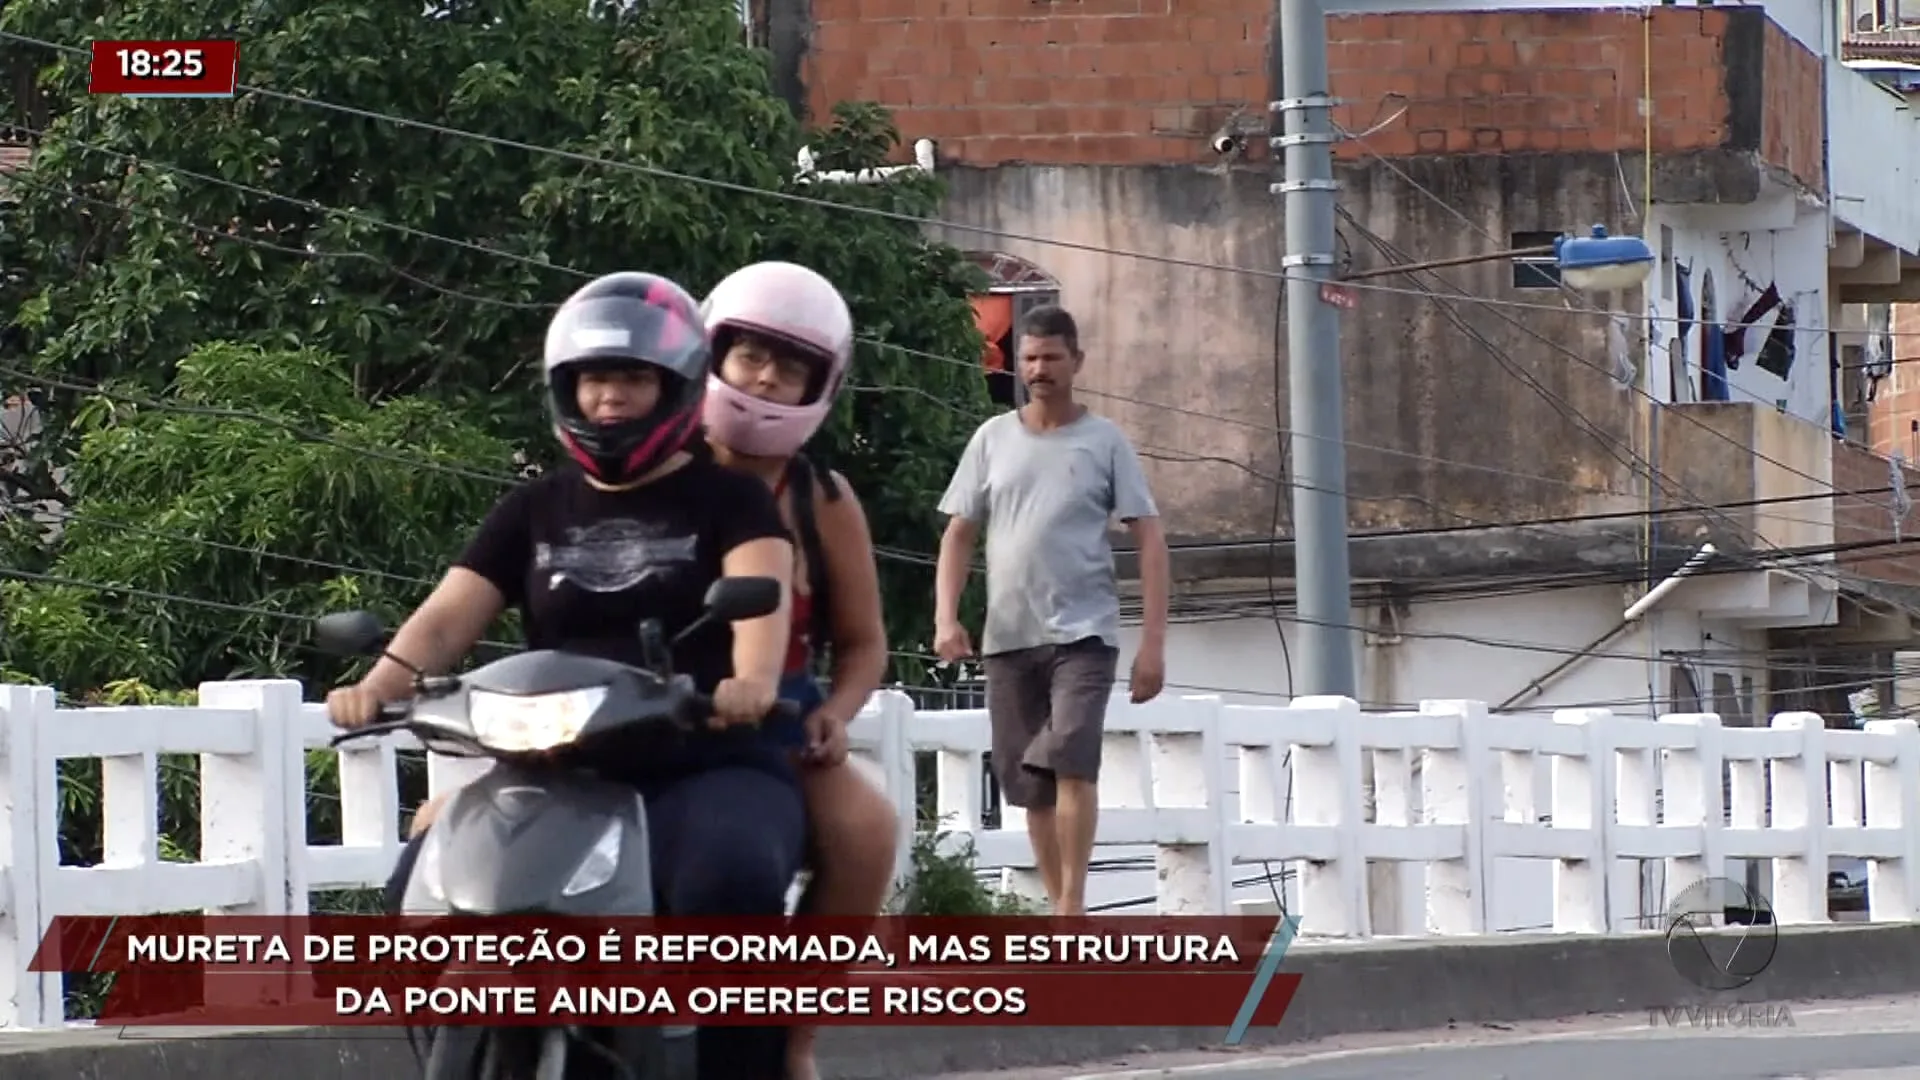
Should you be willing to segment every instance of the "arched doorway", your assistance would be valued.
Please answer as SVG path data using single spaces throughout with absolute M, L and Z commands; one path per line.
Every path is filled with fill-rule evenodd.
M 1040 306 L 1059 303 L 1060 287 L 1057 280 L 1029 260 L 1000 252 L 972 252 L 967 256 L 988 275 L 991 283 L 986 293 L 971 298 L 978 326 L 986 340 L 982 358 L 991 400 L 1004 407 L 1016 407 L 1025 401 L 1024 389 L 1015 374 L 1015 328 L 1028 311 Z

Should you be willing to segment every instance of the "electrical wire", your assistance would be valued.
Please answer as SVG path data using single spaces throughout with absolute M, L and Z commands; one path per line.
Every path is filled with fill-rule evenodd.
M 0 578 L 35 584 L 78 589 L 225 614 L 276 619 L 297 624 L 310 624 L 310 617 L 254 604 L 237 604 L 166 591 L 0 567 Z M 1737 662 L 1738 652 L 1706 652 L 1691 654 L 1719 669 L 1756 671 L 1768 673 L 1855 674 L 1876 679 L 1920 676 L 1920 662 L 1887 668 L 1809 663 L 1781 663 L 1749 664 Z M 1167 687 L 1207 693 L 1290 699 L 1290 694 L 1214 685 L 1168 682 Z M 1640 704 L 1643 698 L 1627 698 L 1580 701 L 1528 707 L 1522 712 L 1539 712 L 1557 708 L 1605 707 Z M 297 640 L 258 638 L 258 642 L 273 647 L 314 652 L 312 645 Z M 1402 711 L 1417 708 L 1416 702 L 1362 702 L 1368 708 Z M 938 656 L 905 650 L 891 652 L 891 657 L 938 664 Z M 1859 680 L 1846 680 L 1795 687 L 1796 692 L 1855 686 Z M 1598 659 L 1639 660 L 1639 655 L 1598 651 L 1583 654 Z M 488 640 L 481 646 L 512 652 L 520 647 L 511 643 Z M 1536 643 L 1525 643 L 1528 651 L 1568 651 Z M 900 689 L 928 689 L 898 684 Z M 1671 657 L 1690 655 L 1672 652 Z
M 770 192 L 743 186 L 672 173 L 662 170 L 630 165 L 626 163 L 609 162 L 591 156 L 550 148 L 539 147 L 510 140 L 504 140 L 471 132 L 466 132 L 418 121 L 411 121 L 404 118 L 391 116 L 296 96 L 284 94 L 255 87 L 246 87 L 251 91 L 267 96 L 305 103 L 371 119 L 392 122 L 447 134 L 459 135 L 498 145 L 507 146 L 525 150 L 549 153 L 564 157 L 569 157 L 584 163 L 599 163 L 630 168 L 662 178 L 701 183 L 743 193 L 749 193 L 816 203 L 854 211 L 874 213 L 904 221 L 911 221 L 917 224 L 922 220 L 911 216 L 882 211 L 867 207 L 856 207 L 824 200 L 816 200 L 781 192 Z M 1121 251 L 1116 249 L 1096 249 L 1089 245 L 1078 245 L 1032 237 L 1009 236 L 1010 238 L 1021 239 L 1036 243 L 1081 250 L 1099 250 L 1103 253 L 1120 257 L 1129 257 L 1146 259 L 1179 265 L 1198 266 L 1193 260 L 1180 260 L 1151 256 L 1142 253 Z M 480 298 L 444 288 L 424 279 L 413 276 L 388 264 L 386 268 L 391 272 L 418 285 L 441 292 L 447 295 L 477 300 L 483 299 L 498 303 L 509 303 L 486 298 Z M 1270 531 L 1270 548 L 1277 551 L 1277 547 L 1271 543 L 1278 530 L 1279 499 L 1277 492 L 1273 525 Z M 1817 483 L 1823 483 L 1818 478 L 1812 477 L 1780 462 L 1772 462 L 1785 470 Z M 65 48 L 51 43 L 38 41 L 11 33 L 2 36 L 55 48 Z M 333 257 L 357 257 L 371 260 L 373 258 L 362 253 L 346 253 L 342 256 L 336 253 L 317 253 L 309 251 L 304 254 L 317 255 L 329 255 Z M 1275 431 L 1284 438 L 1284 425 L 1278 415 L 1278 396 L 1276 391 L 1275 401 L 1276 406 Z M 1701 423 L 1703 429 L 1727 439 L 1735 445 L 1743 445 L 1734 440 Z M 1287 471 L 1284 444 L 1281 450 L 1281 472 L 1283 477 Z M 1207 267 L 1205 268 L 1224 269 L 1242 273 L 1252 273 L 1256 272 L 1246 268 L 1235 268 Z M 1648 478 L 1651 482 L 1658 470 L 1649 462 L 1645 462 L 1648 469 Z M 975 228 L 971 231 L 992 233 L 994 235 L 1007 236 L 1011 235 L 1003 232 Z M 968 227 L 959 223 L 947 222 L 948 227 L 966 230 Z M 1273 577 L 1270 572 L 1269 579 L 1270 593 L 1274 593 L 1273 584 Z M 1694 509 L 1708 504 L 1700 503 L 1696 497 Z M 531 308 L 541 307 L 542 305 L 525 304 L 520 306 Z M 1282 650 L 1286 648 L 1284 633 L 1281 640 Z M 1469 298 L 1476 301 L 1485 301 L 1492 298 L 1476 298 Z M 1276 370 L 1278 365 L 1278 349 L 1276 348 Z M 1276 311 L 1276 324 L 1281 311 Z M 1277 275 L 1268 274 L 1267 276 L 1288 276 L 1283 274 Z M 1277 600 L 1277 596 L 1270 596 L 1270 600 Z M 1432 296 L 1431 291 L 1426 291 L 1426 295 Z M 1278 334 L 1276 325 L 1276 347 Z M 1835 495 L 1841 495 L 1836 488 Z M 1538 305 L 1545 309 L 1547 305 Z M 884 347 L 889 347 L 883 343 L 879 343 Z M 1764 459 L 1765 455 L 1757 455 Z M 81 51 L 68 49 L 74 52 Z M 1276 390 L 1278 381 L 1276 377 Z M 1290 670 L 1290 658 L 1288 664 Z
M 751 194 L 850 211 L 871 213 L 920 225 L 928 224 L 1120 257 L 1127 257 L 1232 272 L 1256 273 L 1261 276 L 1285 278 L 1285 273 L 1230 267 L 1090 245 L 1025 236 L 819 198 L 695 176 L 629 162 L 616 161 L 558 148 L 541 146 L 427 122 L 243 84 L 238 89 L 281 100 L 337 111 L 378 122 L 391 123 L 538 154 L 547 154 L 585 164 L 598 164 L 664 179 L 697 184 L 741 194 Z M 1782 462 L 1774 461 L 1692 415 L 1681 412 L 1676 414 L 1711 434 L 1818 485 L 1827 483 Z M 42 47 L 83 55 L 85 50 L 0 30 L 0 36 Z M 1431 298 L 1431 290 L 1397 290 Z M 1637 386 L 1633 388 L 1659 405 L 1659 400 Z M 1474 303 L 1487 302 L 1496 298 L 1469 297 Z M 1366 282 L 1348 282 L 1349 286 L 1364 286 Z M 1594 366 L 1583 358 L 1578 361 Z
M 195 406 L 175 406 L 171 403 L 155 402 L 137 398 L 131 398 L 132 403 L 165 411 L 183 411 L 195 415 L 213 415 L 226 418 L 251 419 L 252 415 L 242 411 L 222 409 L 207 409 Z M 1842 550 L 1858 550 L 1865 546 L 1899 542 L 1879 542 L 1871 541 L 1864 545 L 1827 545 L 1811 548 L 1799 553 L 1790 554 L 1808 555 L 1822 553 L 1830 553 Z M 292 432 L 303 437 L 310 437 L 315 434 L 290 425 L 281 425 Z M 933 557 L 914 553 L 894 553 L 896 557 L 900 555 L 918 556 L 915 561 L 931 562 Z M 62 384 L 74 389 L 86 391 L 97 389 L 79 384 L 68 383 L 62 379 Z M 401 463 L 422 466 L 432 463 L 396 457 Z M 0 371 L 10 371 L 15 374 L 31 377 L 30 373 L 17 372 L 0 364 Z M 1525 647 L 1524 643 L 1504 642 L 1499 647 Z M 1567 579 L 1565 574 L 1555 575 L 1557 584 L 1567 584 Z M 358 448 L 332 440 L 326 440 L 335 445 L 340 445 L 348 449 L 358 450 Z M 499 476 L 487 476 L 483 474 L 472 474 L 505 482 L 506 478 Z M 1304 621 L 1297 618 L 1286 619 L 1282 621 Z M 882 552 L 882 557 L 888 557 L 888 553 Z M 120 395 L 123 400 L 130 396 Z M 1350 626 L 1356 630 L 1360 627 Z M 1731 572 L 1731 569 L 1720 572 Z M 1472 640 L 1466 638 L 1459 640 Z
M 203 235 L 218 239 L 233 240 L 265 247 L 272 250 L 313 258 L 336 258 L 355 257 L 367 259 L 376 263 L 380 261 L 362 253 L 319 252 L 310 248 L 302 250 L 233 234 L 231 230 L 215 230 L 193 223 L 169 219 L 171 223 L 178 224 Z M 160 163 L 146 162 L 149 166 L 155 166 L 195 178 L 223 184 L 265 197 L 282 198 L 307 208 L 323 213 L 335 212 L 328 208 L 307 200 L 294 199 L 263 189 L 177 169 Z M 457 245 L 491 255 L 506 258 L 518 258 L 526 261 L 535 262 L 513 253 L 478 245 L 471 244 L 451 238 L 439 236 L 419 230 L 401 227 L 406 233 L 428 239 Z M 1484 468 L 1473 463 L 1453 462 L 1431 455 L 1411 454 L 1391 448 L 1371 446 L 1350 440 L 1344 440 L 1346 444 L 1356 448 L 1395 453 L 1428 461 L 1466 467 Z M 1367 500 L 1394 501 L 1402 500 L 1415 501 L 1438 511 L 1458 517 L 1464 517 L 1432 501 L 1416 495 L 1382 496 L 1367 496 L 1348 493 L 1347 498 Z M 447 294 L 483 303 L 492 302 L 490 298 L 461 293 L 456 290 L 449 290 L 420 278 L 408 275 L 406 279 L 418 282 L 428 287 Z M 65 192 L 69 197 L 118 209 L 124 212 L 135 213 L 152 213 L 143 207 L 130 207 L 98 200 L 71 192 Z M 918 354 L 930 359 L 972 367 L 976 366 L 972 362 L 929 354 Z M 124 155 L 119 152 L 92 146 L 92 144 L 79 144 L 86 148 L 130 160 L 136 160 L 130 155 Z M 1507 470 L 1490 470 L 1529 479 L 1548 481 L 1554 481 L 1556 478 L 1542 477 L 1528 477 L 1524 474 L 1514 474 Z M 1167 407 L 1157 403 L 1122 397 L 1121 399 L 1147 407 Z M 349 214 L 357 219 L 373 224 L 383 224 L 372 218 L 361 215 L 351 215 L 351 212 L 339 212 Z M 1276 414 L 1275 431 L 1280 434 L 1289 434 Z M 1198 415 L 1217 420 L 1224 420 L 1229 418 L 1188 410 L 1179 410 L 1194 412 Z M 870 343 L 883 348 L 899 348 L 882 341 L 871 341 Z M 952 408 L 951 404 L 927 394 L 927 398 Z M 575 271 L 565 267 L 557 267 L 580 276 L 586 276 L 584 271 Z M 1195 456 L 1192 460 L 1229 460 L 1200 456 Z M 547 268 L 557 268 L 555 264 L 536 263 Z M 1244 469 L 1250 472 L 1254 471 L 1237 463 L 1231 463 Z M 916 389 L 918 388 L 872 388 L 870 389 Z M 1518 323 L 1524 331 L 1532 332 L 1532 330 Z M 33 186 L 33 181 L 27 180 L 26 185 Z M 538 307 L 541 305 L 517 305 Z M 51 190 L 43 186 L 41 190 Z M 500 302 L 513 306 L 510 302 Z M 1177 450 L 1170 453 L 1182 453 Z M 1149 453 L 1149 456 L 1159 456 Z M 1548 341 L 1549 344 L 1558 344 Z M 1166 460 L 1173 459 L 1162 457 Z
M 283 196 L 265 189 L 257 188 L 251 186 L 191 172 L 162 164 L 157 167 L 195 178 L 222 184 L 263 196 L 286 200 L 320 213 L 341 213 L 370 224 L 381 225 L 386 224 L 365 215 L 358 215 L 351 212 L 335 211 L 308 200 L 295 199 L 287 196 Z M 177 223 L 202 234 L 221 239 L 238 240 L 264 246 L 271 249 L 298 255 L 304 255 L 312 257 L 334 258 L 345 257 L 359 257 L 368 259 L 372 261 L 379 262 L 362 253 L 315 252 L 310 248 L 304 251 L 249 238 L 232 235 L 230 230 L 214 230 L 188 222 L 179 222 Z M 514 253 L 472 244 L 406 227 L 398 227 L 409 235 L 418 236 L 425 239 L 454 244 L 490 255 L 506 258 L 515 258 L 550 269 L 558 268 L 580 276 L 587 276 L 585 272 L 529 259 L 524 256 L 520 256 Z M 1428 507 L 1453 516 L 1464 518 L 1464 515 L 1460 515 L 1423 497 L 1411 495 L 1391 496 L 1370 496 L 1347 494 L 1348 498 L 1367 500 L 1396 501 L 1403 499 L 1417 502 Z M 1449 462 L 1445 459 L 1429 455 L 1410 454 L 1390 448 L 1370 446 L 1349 440 L 1343 440 L 1346 444 L 1356 448 L 1373 450 L 1383 452 L 1396 453 L 1429 461 L 1467 467 L 1475 467 L 1472 463 L 1458 462 Z M 490 298 L 482 297 L 451 291 L 420 278 L 408 276 L 408 280 L 412 280 L 423 284 L 428 287 L 447 294 L 461 297 L 479 302 L 490 302 Z M 917 355 L 943 362 L 959 364 L 971 367 L 978 366 L 971 362 L 949 357 L 938 356 L 933 354 L 917 353 Z M 103 205 L 108 205 L 127 212 L 141 212 L 146 208 L 136 208 L 101 202 L 100 200 L 93 200 L 85 196 L 79 196 L 74 193 L 67 194 L 89 202 L 99 202 Z M 126 155 L 104 148 L 96 147 L 91 144 L 78 143 L 83 147 L 107 154 L 131 160 L 136 160 L 130 155 Z M 1142 401 L 1117 395 L 1110 395 L 1146 407 L 1168 407 L 1158 403 Z M 882 348 L 900 348 L 881 341 L 876 340 L 868 342 Z M 1281 434 L 1289 434 L 1276 416 L 1275 430 Z M 1203 413 L 1195 413 L 1215 420 L 1226 420 L 1226 418 Z M 1532 477 L 1532 479 L 1551 481 L 1556 478 L 1540 477 Z M 1523 331 L 1532 332 L 1530 328 L 1526 327 L 1522 324 L 1517 324 Z M 1226 459 L 1211 459 L 1201 456 L 1194 460 L 1228 460 Z M 934 401 L 941 401 L 930 394 L 925 396 Z M 521 306 L 538 307 L 542 305 L 517 305 Z M 1722 434 L 1714 432 L 1724 438 L 1731 438 Z M 1239 467 L 1247 468 L 1236 463 L 1232 463 Z M 1478 299 L 1468 295 L 1467 299 Z M 1584 358 L 1573 357 L 1584 362 Z M 872 388 L 876 389 L 895 389 L 893 388 Z M 1507 470 L 1492 470 L 1502 472 L 1507 472 Z M 1172 459 L 1163 457 L 1163 461 Z M 1558 345 L 1548 340 L 1549 344 Z M 941 404 L 952 405 L 942 401 Z M 148 162 L 151 166 L 157 163 Z M 1425 192 L 1431 196 L 1431 191 Z M 1170 453 L 1180 453 L 1178 450 Z M 1800 476 L 1807 477 L 1802 472 Z M 1818 482 L 1816 478 L 1806 477 L 1810 479 L 1814 479 Z M 1421 187 L 1422 192 L 1427 190 Z M 1347 215 L 1351 222 L 1351 216 Z M 1159 456 L 1150 454 L 1147 456 Z M 1097 395 L 1098 391 L 1092 392 Z M 1651 462 L 1645 463 L 1650 466 Z M 1249 472 L 1253 471 L 1248 467 Z M 1408 178 L 1410 183 L 1412 178 Z
M 1430 188 L 1422 184 L 1407 171 L 1370 146 L 1363 137 L 1342 131 L 1372 159 L 1383 166 L 1432 204 L 1441 208 L 1461 222 L 1469 229 L 1496 244 L 1500 244 L 1501 240 Z M 1831 488 L 1832 485 L 1745 446 L 1738 440 L 1705 423 L 1693 414 L 1684 410 L 1666 410 L 1738 448 L 1749 450 L 1756 457 L 1788 472 Z M 1606 373 L 1599 365 L 1569 349 L 1563 344 L 1495 310 L 1493 313 L 1504 321 L 1575 362 Z M 1391 257 L 1398 257 L 1403 261 L 1411 261 L 1395 255 L 1392 245 L 1369 230 L 1349 212 L 1337 206 L 1336 211 L 1357 231 L 1369 239 Z M 1625 448 L 1645 465 L 1648 484 L 1649 519 L 1648 544 L 1652 545 L 1652 489 L 1656 483 L 1655 477 L 1662 475 L 1653 462 L 1635 453 L 1630 446 Z M 1652 158 L 1650 145 L 1645 165 L 1646 169 L 1645 209 L 1642 214 L 1643 222 L 1650 219 L 1652 203 Z M 1664 405 L 1659 398 L 1643 388 L 1636 379 L 1628 387 L 1656 407 Z M 1585 308 L 1586 299 L 1557 279 L 1554 284 L 1565 294 L 1578 299 Z M 1895 520 L 1901 516 L 1891 501 L 1883 506 Z M 1843 586 L 1838 577 L 1828 575 L 1828 579 L 1837 588 Z M 1649 357 L 1654 346 L 1654 334 L 1648 333 Z M 1743 388 L 1738 389 L 1764 404 L 1769 404 Z M 1652 119 L 1650 113 L 1646 120 L 1650 140 Z M 1587 307 L 1588 314 L 1606 314 Z M 1599 438 L 1603 434 L 1596 429 L 1590 429 Z M 1765 541 L 1764 535 L 1756 531 L 1756 536 Z M 1468 298 L 1474 300 L 1483 299 L 1469 294 Z M 1455 285 L 1455 291 L 1466 293 Z M 1729 390 L 1737 388 L 1729 382 Z M 1688 495 L 1690 500 L 1697 501 L 1694 496 Z M 1484 342 L 1491 349 L 1492 342 Z M 1736 535 L 1740 531 L 1735 525 Z
M 64 143 L 133 164 L 283 202 L 323 215 L 339 216 L 377 228 L 389 228 L 422 240 L 448 244 L 480 254 L 588 280 L 596 276 L 590 272 L 505 250 L 390 223 L 358 212 L 331 208 L 318 203 L 65 137 Z M 284 253 L 314 257 L 340 257 L 338 253 L 298 250 L 171 217 L 159 215 L 151 209 L 98 200 L 67 187 L 42 184 L 16 172 L 8 182 L 160 220 L 218 239 L 258 246 Z M 1518 472 L 1508 468 L 1454 460 L 1348 439 L 1340 441 L 1349 448 L 1599 494 L 1633 495 L 1543 475 Z M 1263 435 L 1292 436 L 1292 432 L 1279 423 L 1271 429 L 1257 422 L 1092 388 L 1076 387 L 1077 393 L 1207 421 L 1243 427 Z M 857 335 L 855 340 L 880 350 L 978 371 L 979 362 L 907 348 L 878 338 Z M 489 298 L 460 294 L 479 303 L 494 303 Z M 930 399 L 958 412 L 954 404 L 928 395 Z M 434 290 L 452 296 L 442 287 Z M 558 302 L 543 307 L 558 308 Z
M 1278 281 L 1300 276 L 1261 267 L 1242 266 L 1021 233 L 959 221 L 912 214 L 778 189 L 766 188 L 560 148 L 536 144 L 245 83 L 236 84 L 236 94 L 251 95 L 371 121 L 573 162 L 741 195 L 883 219 L 921 229 L 931 227 L 957 233 L 991 236 L 1056 249 Z M 1586 311 L 1495 297 L 1477 297 L 1477 304 L 1645 321 L 1672 321 L 1642 314 Z M 76 56 L 90 55 L 88 49 L 13 32 L 0 30 L 0 38 Z M 1363 281 L 1341 283 L 1358 290 L 1419 296 L 1421 292 Z M 1854 332 L 1805 327 L 1806 332 L 1829 334 Z M 1724 327 L 1768 326 L 1772 324 L 1721 323 Z
M 94 395 L 113 402 L 167 413 L 268 424 L 303 440 L 412 468 L 504 484 L 513 484 L 521 478 L 511 473 L 482 471 L 432 459 L 351 443 L 261 412 L 198 405 L 131 394 L 96 383 L 44 375 L 8 364 L 0 364 L 0 374 L 47 388 Z M 1483 527 L 1519 528 L 1601 521 L 1637 517 L 1638 510 L 1568 515 L 1512 521 L 1490 521 L 1467 525 L 1354 532 L 1354 538 L 1455 533 Z M 1721 504 L 1693 502 L 1674 510 L 1709 510 L 1753 508 L 1824 499 L 1865 497 L 1892 489 L 1890 487 L 1733 501 Z M 933 554 L 882 551 L 886 557 L 903 557 L 932 564 Z M 1216 542 L 1174 542 L 1175 550 L 1222 546 Z M 1796 518 L 1783 518 L 1788 521 L 1821 524 Z M 1376 496 L 1391 500 L 1407 496 Z M 1275 428 L 1278 434 L 1289 434 L 1283 428 Z
M 1448 317 L 1463 332 L 1474 338 L 1503 368 L 1526 384 L 1571 422 L 1585 430 L 1623 464 L 1643 470 L 1650 487 L 1664 479 L 1689 502 L 1700 503 L 1699 497 L 1664 475 L 1656 464 L 1592 422 L 1575 406 L 1547 388 L 1495 344 L 1470 326 L 1451 303 L 1436 293 L 1435 297 Z M 1673 412 L 1726 442 L 1786 471 L 1836 491 L 1832 484 L 1766 456 L 1683 410 Z M 1368 229 L 1343 208 L 1336 208 L 1342 217 L 1363 236 L 1391 258 L 1410 262 L 1405 253 Z M 1566 357 L 1605 374 L 1611 374 L 1572 350 L 1558 346 Z M 1721 515 L 1724 522 L 1737 536 L 1743 531 L 1739 525 Z M 1641 389 L 1642 394 L 1657 406 L 1659 400 Z M 1766 543 L 1765 534 L 1756 532 L 1756 537 Z M 1541 340 L 1553 345 L 1559 345 L 1542 335 Z M 1623 458 L 1616 450 L 1624 450 Z
M 168 604 L 178 604 L 205 610 L 246 616 L 271 618 L 301 624 L 311 622 L 307 616 L 256 605 L 230 603 L 118 583 L 93 581 L 59 574 L 0 568 L 0 577 L 34 584 L 81 589 L 108 595 L 117 595 Z M 1409 637 L 1454 641 L 1513 651 L 1553 655 L 1579 656 L 1600 659 L 1640 659 L 1632 655 L 1596 650 L 1583 650 L 1534 642 L 1517 641 L 1444 631 L 1401 630 L 1396 633 Z M 934 662 L 938 658 L 925 654 L 897 651 L 892 654 L 895 658 L 918 659 Z M 479 644 L 495 649 L 511 651 L 519 647 L 511 643 L 489 640 Z M 1286 622 L 1308 622 L 1297 617 L 1281 616 Z M 1762 670 L 1773 670 L 1778 665 L 1757 665 Z M 1361 627 L 1349 624 L 1337 624 L 1353 630 Z
M 662 170 L 651 170 L 646 167 L 632 166 L 628 163 L 614 162 L 607 162 L 589 155 L 582 155 L 572 152 L 534 146 L 530 144 L 520 144 L 504 140 L 498 140 L 493 137 L 425 123 L 356 109 L 350 106 L 341 106 L 328 102 L 321 102 L 315 99 L 283 94 L 277 92 L 260 90 L 260 88 L 248 88 L 260 92 L 269 97 L 279 97 L 283 99 L 325 108 L 330 108 L 362 116 L 369 119 L 384 120 L 409 126 L 422 127 L 445 134 L 473 138 L 485 142 L 491 142 L 501 145 L 509 145 L 535 152 L 551 152 L 564 157 L 569 156 L 584 162 L 602 162 L 614 167 L 631 167 L 643 172 L 650 172 L 665 178 L 684 180 L 690 182 L 705 182 L 716 186 L 729 187 L 724 182 L 714 181 L 702 181 L 701 178 L 687 176 L 683 174 L 672 174 Z M 796 198 L 842 209 L 850 209 L 847 204 L 825 200 L 810 199 L 803 196 L 793 196 L 789 193 L 770 193 L 750 188 L 740 188 L 745 191 L 763 194 L 771 194 L 781 197 Z M 76 51 L 51 43 L 23 37 L 19 35 L 6 34 L 1 36 L 7 36 L 33 44 Z M 1118 256 L 1128 256 L 1153 259 L 1155 261 L 1165 261 L 1139 253 L 1102 249 L 1106 253 Z M 1416 294 L 1432 295 L 1430 290 L 1415 290 Z M 1188 264 L 1192 260 L 1171 260 L 1177 263 Z M 1023 238 L 1042 243 L 1047 242 L 1039 238 Z M 1486 300 L 1491 298 L 1470 297 L 1471 300 L 1478 301 Z M 1236 268 L 1215 266 L 1210 268 L 1231 270 Z M 871 208 L 851 208 L 862 210 Z M 1818 482 L 1817 478 L 1807 477 Z M 950 360 L 953 358 L 938 358 Z M 1802 473 L 1803 478 L 1807 474 Z

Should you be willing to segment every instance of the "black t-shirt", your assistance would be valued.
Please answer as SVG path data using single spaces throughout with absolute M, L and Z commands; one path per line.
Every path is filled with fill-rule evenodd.
M 486 577 L 522 613 L 529 648 L 577 651 L 636 665 L 642 660 L 638 629 L 643 618 L 658 617 L 668 640 L 700 616 L 705 592 L 722 574 L 722 557 L 740 545 L 763 538 L 791 539 L 766 483 L 698 457 L 677 471 L 636 489 L 609 493 L 595 488 L 571 465 L 525 483 L 499 501 L 455 564 Z M 732 673 L 732 630 L 720 620 L 692 636 L 675 650 L 674 665 L 706 693 Z

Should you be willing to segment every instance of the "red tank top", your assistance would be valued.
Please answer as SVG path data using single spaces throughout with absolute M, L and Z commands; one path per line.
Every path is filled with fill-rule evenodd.
M 812 615 L 812 600 L 810 591 L 802 591 L 798 586 L 803 583 L 796 578 L 795 587 L 792 594 L 790 638 L 783 674 L 788 675 L 805 674 L 809 672 L 812 655 L 810 635 Z M 787 487 L 787 474 L 783 473 L 774 487 L 775 500 L 784 499 Z M 796 554 L 796 568 L 799 561 Z

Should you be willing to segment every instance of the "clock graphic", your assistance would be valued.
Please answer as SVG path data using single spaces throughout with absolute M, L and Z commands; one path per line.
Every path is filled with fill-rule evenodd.
M 142 97 L 233 97 L 237 87 L 238 44 L 234 41 L 97 41 L 92 43 L 89 85 L 90 93 Z

